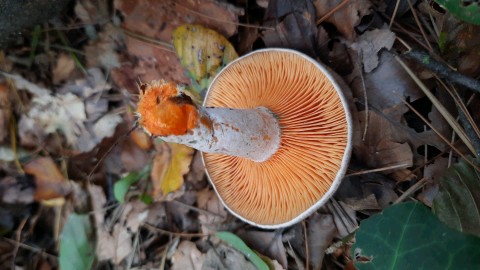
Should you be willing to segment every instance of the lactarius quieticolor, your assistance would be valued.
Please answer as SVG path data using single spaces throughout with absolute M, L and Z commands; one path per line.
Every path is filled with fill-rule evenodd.
M 267 49 L 253 52 L 232 62 L 217 75 L 210 86 L 204 102 L 204 107 L 195 106 L 189 97 L 178 87 L 171 83 L 157 82 L 142 86 L 141 98 L 138 105 L 139 123 L 147 132 L 166 141 L 185 144 L 202 151 L 207 172 L 213 186 L 227 209 L 244 221 L 263 228 L 276 228 L 291 225 L 301 220 L 324 204 L 338 188 L 347 168 L 351 150 L 352 123 L 347 103 L 335 75 L 314 60 L 298 52 L 284 49 Z

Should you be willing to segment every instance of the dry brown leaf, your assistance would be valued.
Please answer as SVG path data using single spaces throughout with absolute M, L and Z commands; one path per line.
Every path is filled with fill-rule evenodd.
M 172 268 L 170 269 L 177 270 L 199 270 L 203 269 L 202 266 L 205 259 L 206 255 L 201 253 L 193 242 L 184 240 L 186 241 L 181 241 L 171 259 L 172 263 Z
M 345 200 L 345 204 L 346 204 L 352 208 L 353 210 L 361 212 L 365 210 L 381 210 L 381 208 L 378 204 L 377 200 L 374 194 L 371 194 L 363 198 L 346 198 Z
M 323 214 L 315 213 L 309 217 L 307 230 L 309 254 L 309 260 L 310 264 L 314 270 L 320 270 L 322 266 L 323 259 L 325 254 L 325 250 L 330 246 L 336 234 L 336 227 L 332 216 L 328 214 Z
M 49 157 L 41 157 L 31 161 L 24 165 L 24 169 L 25 173 L 30 174 L 34 176 L 35 186 L 35 193 L 34 197 L 36 201 L 40 201 L 63 197 L 67 195 L 71 192 L 71 187 L 68 181 L 64 177 L 53 160 Z
M 363 67 L 365 72 L 368 73 L 375 69 L 379 63 L 378 53 L 381 49 L 385 49 L 390 50 L 392 47 L 395 40 L 395 35 L 390 29 L 387 28 L 383 29 L 375 29 L 364 33 L 357 38 L 355 42 L 350 46 L 362 55 L 361 60 L 362 58 Z
M 236 233 L 250 248 L 278 262 L 285 270 L 288 267 L 287 254 L 283 243 L 281 234 L 277 231 L 262 231 L 253 230 L 249 231 L 240 231 Z
M 380 168 L 392 165 L 399 165 L 403 164 L 410 167 L 414 161 L 419 161 L 417 152 L 412 152 L 411 145 L 415 149 L 420 146 L 427 144 L 433 145 L 439 149 L 444 149 L 445 146 L 431 130 L 426 132 L 418 133 L 412 129 L 397 122 L 393 119 L 388 119 L 387 116 L 378 113 L 370 109 L 368 127 L 364 142 L 356 142 L 354 149 L 355 154 L 366 165 L 370 168 Z M 360 123 L 359 127 L 364 128 L 365 126 L 364 119 L 360 117 Z M 417 157 L 414 160 L 414 155 Z
M 371 1 L 366 0 L 361 0 L 357 1 L 350 1 L 344 6 L 326 19 L 325 21 L 330 23 L 334 25 L 337 29 L 340 32 L 348 39 L 353 40 L 355 36 L 355 28 L 360 22 L 363 16 L 370 14 Z M 318 19 L 321 18 L 334 8 L 341 4 L 344 0 L 324 1 L 316 0 L 312 2 L 314 3 L 316 10 L 316 15 Z
M 363 75 L 365 83 L 365 88 L 363 87 L 359 69 L 351 75 L 353 81 L 351 85 L 354 97 L 364 100 L 364 96 L 365 90 L 368 100 L 368 104 L 388 115 L 397 122 L 399 122 L 403 114 L 409 110 L 405 107 L 399 97 L 405 98 L 409 97 L 410 101 L 414 101 L 424 96 L 421 91 L 414 82 L 393 57 L 389 52 L 381 52 L 379 55 L 379 64 L 377 68 L 371 72 Z M 356 55 L 356 51 L 351 58 L 357 61 L 361 60 Z
M 57 57 L 55 66 L 54 67 L 52 71 L 52 76 L 53 76 L 52 80 L 54 84 L 58 84 L 63 81 L 71 77 L 72 72 L 74 72 L 75 67 L 75 63 L 73 59 L 69 54 L 63 53 Z
M 0 179 L 0 202 L 7 204 L 29 204 L 34 202 L 35 186 L 33 180 L 29 177 L 25 176 L 21 176 L 16 178 L 11 176 L 7 176 Z
M 85 48 L 85 55 L 88 67 L 101 67 L 108 71 L 121 66 L 120 62 L 120 58 L 117 52 L 119 48 L 119 44 L 122 44 L 123 38 L 123 32 L 119 28 L 114 26 L 111 24 L 107 24 L 98 35 L 98 38 L 90 41 L 88 45 Z
M 314 7 L 310 1 L 279 1 L 271 0 L 267 9 L 263 26 L 270 28 L 274 28 L 274 30 L 269 29 L 262 33 L 262 38 L 267 47 L 281 47 L 295 49 L 303 52 L 311 56 L 316 56 L 317 28 L 315 22 L 315 11 Z
M 12 105 L 10 93 L 10 90 L 7 84 L 2 82 L 1 84 L 0 82 L 0 144 L 7 137 L 9 128 L 10 120 L 12 116 Z
M 133 250 L 133 243 L 132 239 L 134 234 L 138 232 L 140 224 L 144 222 L 148 215 L 148 210 L 146 205 L 141 202 L 135 201 L 129 202 L 122 206 L 123 208 L 119 219 L 117 223 L 113 225 L 112 233 L 110 233 L 110 229 L 108 228 L 104 218 L 105 212 L 106 198 L 102 188 L 95 185 L 89 185 L 88 189 L 91 197 L 96 199 L 91 200 L 94 213 L 95 226 L 97 230 L 96 234 L 98 239 L 96 249 L 96 253 L 99 260 L 111 260 L 117 265 L 128 256 L 132 254 Z
M 91 150 L 105 137 L 112 136 L 116 125 L 123 120 L 119 115 L 104 115 L 108 107 L 108 103 L 97 96 L 110 89 L 110 85 L 106 82 L 102 72 L 98 69 L 88 69 L 88 78 L 78 80 L 65 85 L 59 90 L 57 95 L 51 95 L 50 90 L 38 86 L 17 75 L 2 74 L 12 79 L 18 89 L 23 89 L 34 95 L 27 113 L 22 115 L 19 122 L 19 135 L 21 143 L 28 146 L 36 146 L 44 142 L 47 135 L 56 133 L 58 130 L 64 135 L 67 143 L 80 152 L 87 152 Z M 85 101 L 80 98 L 81 96 Z
M 153 145 L 152 138 L 146 134 L 143 130 L 142 130 L 137 129 L 132 132 L 131 131 L 130 137 L 135 144 L 141 149 L 146 151 L 151 149 Z
M 130 140 L 128 140 L 121 144 L 121 149 L 120 156 L 121 162 L 123 165 L 123 169 L 128 172 L 135 171 L 139 171 L 147 165 L 151 160 L 151 156 L 145 151 L 140 148 Z
M 172 31 L 177 27 L 186 23 L 200 24 L 205 27 L 210 28 L 220 33 L 227 38 L 236 33 L 238 16 L 243 14 L 243 10 L 228 4 L 210 0 L 186 1 L 179 2 L 173 1 L 157 1 L 153 0 L 141 1 L 116 0 L 113 5 L 124 15 L 123 27 L 131 31 L 167 44 L 168 45 L 154 45 L 130 36 L 126 37 L 126 43 L 129 54 L 138 57 L 137 64 L 133 67 L 123 66 L 122 68 L 113 70 L 112 77 L 117 85 L 131 90 L 131 82 L 142 81 L 151 81 L 160 78 L 185 84 L 189 83 L 188 78 L 184 75 L 184 71 L 171 45 L 172 37 Z M 127 75 L 128 80 L 124 80 Z
M 235 249 L 228 246 L 222 243 L 221 243 L 216 246 L 209 249 L 207 253 L 203 264 L 202 269 L 218 269 L 241 270 L 254 270 L 257 268 L 249 261 L 248 261 L 244 255 Z
M 228 215 L 228 213 L 225 209 L 219 198 L 214 191 L 207 189 L 202 190 L 197 192 L 197 206 L 213 214 L 199 213 L 198 219 L 202 227 L 202 233 L 207 234 L 215 232 L 226 219 Z

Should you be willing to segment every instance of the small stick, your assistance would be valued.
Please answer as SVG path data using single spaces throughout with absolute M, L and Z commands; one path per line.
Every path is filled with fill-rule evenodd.
M 423 178 L 409 188 L 400 196 L 395 200 L 393 204 L 396 204 L 401 202 L 407 198 L 409 196 L 422 187 L 426 184 L 426 180 L 427 179 Z
M 327 19 L 333 14 L 344 6 L 350 1 L 348 0 L 343 0 L 342 2 L 335 7 L 333 8 L 322 17 L 318 20 L 317 19 L 316 24 L 317 26 Z
M 452 70 L 446 65 L 434 59 L 433 59 L 431 55 L 425 52 L 417 50 L 412 50 L 404 55 L 409 58 L 414 60 L 435 73 L 442 77 L 455 83 L 466 87 L 480 94 L 480 81 L 474 79 L 468 76 L 462 74 L 456 71 Z
M 110 153 L 123 139 L 127 137 L 138 127 L 137 123 L 135 123 L 135 125 L 126 133 L 116 140 L 114 144 L 110 146 L 110 147 L 107 151 L 100 159 L 95 165 L 88 175 L 87 176 L 87 181 L 90 181 L 90 179 L 92 175 L 99 166 L 100 164 Z
M 368 170 L 355 172 L 347 174 L 344 176 L 346 177 L 358 175 L 360 175 L 377 172 L 389 170 L 399 168 L 406 168 L 409 164 L 404 163 L 402 164 L 392 165 L 390 166 L 379 168 Z

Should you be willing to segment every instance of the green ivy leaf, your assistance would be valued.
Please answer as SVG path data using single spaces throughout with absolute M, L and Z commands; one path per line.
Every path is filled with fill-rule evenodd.
M 115 183 L 113 188 L 114 196 L 119 203 L 124 203 L 125 201 L 125 197 L 130 187 L 141 179 L 147 177 L 150 172 L 151 168 L 150 164 L 149 166 L 147 166 L 139 172 L 131 172 L 129 173 L 125 176 L 120 179 Z
M 452 0 L 434 0 L 439 4 L 446 8 L 450 13 L 459 19 L 472 24 L 480 25 L 480 4 L 474 1 Z M 468 4 L 465 2 L 469 2 Z
M 254 264 L 257 269 L 262 270 L 269 270 L 267 263 L 266 263 L 251 249 L 237 236 L 235 234 L 228 232 L 218 232 L 214 235 L 220 239 L 226 242 L 236 249 L 242 253 Z
M 95 258 L 95 242 L 93 230 L 90 221 L 90 217 L 86 215 L 71 214 L 68 218 L 63 228 L 60 239 L 59 260 L 60 269 L 81 270 L 91 269 L 93 263 Z
M 353 246 L 352 250 L 357 261 L 355 265 L 359 270 L 384 269 L 394 270 L 427 269 L 431 270 L 480 269 L 480 238 L 451 229 L 437 219 L 430 210 L 421 203 L 409 202 L 387 207 L 382 213 L 374 215 L 362 222 L 359 229 L 356 233 L 356 242 Z
M 467 161 L 461 160 L 460 162 L 450 167 L 439 181 L 439 192 L 433 202 L 433 210 L 439 219 L 449 226 L 460 231 L 470 233 L 480 237 L 480 173 L 473 168 Z M 471 159 L 472 162 L 478 166 L 480 163 L 477 159 Z

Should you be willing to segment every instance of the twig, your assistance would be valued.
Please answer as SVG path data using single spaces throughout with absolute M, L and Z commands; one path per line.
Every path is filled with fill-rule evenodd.
M 360 175 L 377 172 L 383 171 L 400 168 L 405 168 L 409 166 L 409 164 L 405 163 L 401 164 L 399 164 L 385 167 L 368 170 L 355 172 L 347 174 L 344 176 L 346 177 L 358 175 Z
M 196 212 L 204 214 L 221 218 L 225 218 L 225 216 L 202 209 L 194 206 L 192 206 L 177 200 L 170 201 L 178 204 L 190 210 L 196 211 Z
M 425 52 L 417 50 L 413 50 L 405 54 L 405 56 L 414 60 L 421 64 L 425 67 L 442 77 L 450 81 L 455 83 L 466 87 L 480 94 L 480 81 L 474 79 L 468 76 L 462 74 L 456 71 L 451 70 L 448 66 L 434 59 L 433 59 L 431 55 Z
M 306 270 L 309 270 L 309 264 L 310 266 L 309 257 L 309 253 L 308 240 L 308 236 L 306 224 L 305 220 L 302 221 L 302 222 L 304 234 L 305 244 L 305 255 L 306 263 L 305 261 L 306 266 Z
M 465 130 L 466 134 L 469 138 L 472 144 L 476 151 L 476 156 L 480 158 L 480 139 L 477 135 L 472 125 L 463 111 L 464 110 L 458 109 L 460 123 L 462 124 Z
M 211 236 L 210 234 L 192 233 L 183 233 L 173 232 L 161 229 L 150 224 L 146 223 L 144 223 L 143 226 L 144 227 L 150 230 L 152 230 L 160 233 L 167 234 L 172 236 L 187 237 L 202 237 Z
M 430 43 L 420 22 L 416 12 L 412 5 L 411 0 L 407 0 L 408 4 L 410 8 L 416 23 L 419 28 L 420 31 L 423 37 L 426 42 L 427 46 L 429 47 L 430 51 L 433 51 L 433 48 Z
M 426 184 L 426 180 L 427 179 L 423 178 L 409 188 L 400 196 L 392 203 L 395 204 L 396 204 L 401 202 L 416 191 Z
M 322 17 L 318 20 L 317 19 L 316 24 L 317 26 L 327 19 L 333 14 L 347 4 L 350 0 L 343 0 L 342 2 L 335 7 L 333 8 Z
M 471 152 L 475 155 L 475 149 L 471 143 L 465 132 L 452 115 L 448 111 L 442 103 L 436 98 L 416 75 L 399 57 L 395 56 L 395 58 L 402 67 L 428 98 L 432 103 L 438 110 L 438 111 L 444 118 L 457 134 L 460 138 L 465 144 Z
M 33 247 L 17 241 L 4 237 L 3 236 L 3 240 L 13 245 L 17 245 L 22 248 L 34 252 L 44 255 L 46 257 L 48 257 L 54 261 L 58 261 L 58 257 L 54 255 L 48 253 L 39 248 Z
M 391 28 L 395 18 L 398 11 L 399 6 L 400 2 L 400 0 L 397 0 L 393 11 L 391 19 L 390 18 L 389 28 Z
M 232 22 L 227 20 L 222 20 L 215 17 L 204 14 L 188 7 L 184 6 L 178 2 L 174 1 L 172 1 L 174 5 L 178 6 L 192 13 L 202 17 L 207 18 L 211 20 L 227 24 L 230 24 L 244 27 L 249 28 L 261 29 L 270 30 L 275 30 L 275 28 L 271 27 L 260 26 L 236 22 Z
M 450 143 L 433 125 L 429 123 L 427 119 L 420 114 L 417 110 L 406 101 L 403 98 L 399 97 L 402 102 L 420 118 L 426 124 L 447 144 L 459 155 L 468 163 L 478 172 L 480 172 L 480 168 L 476 165 L 469 159 L 463 154 L 462 154 L 460 150 Z

